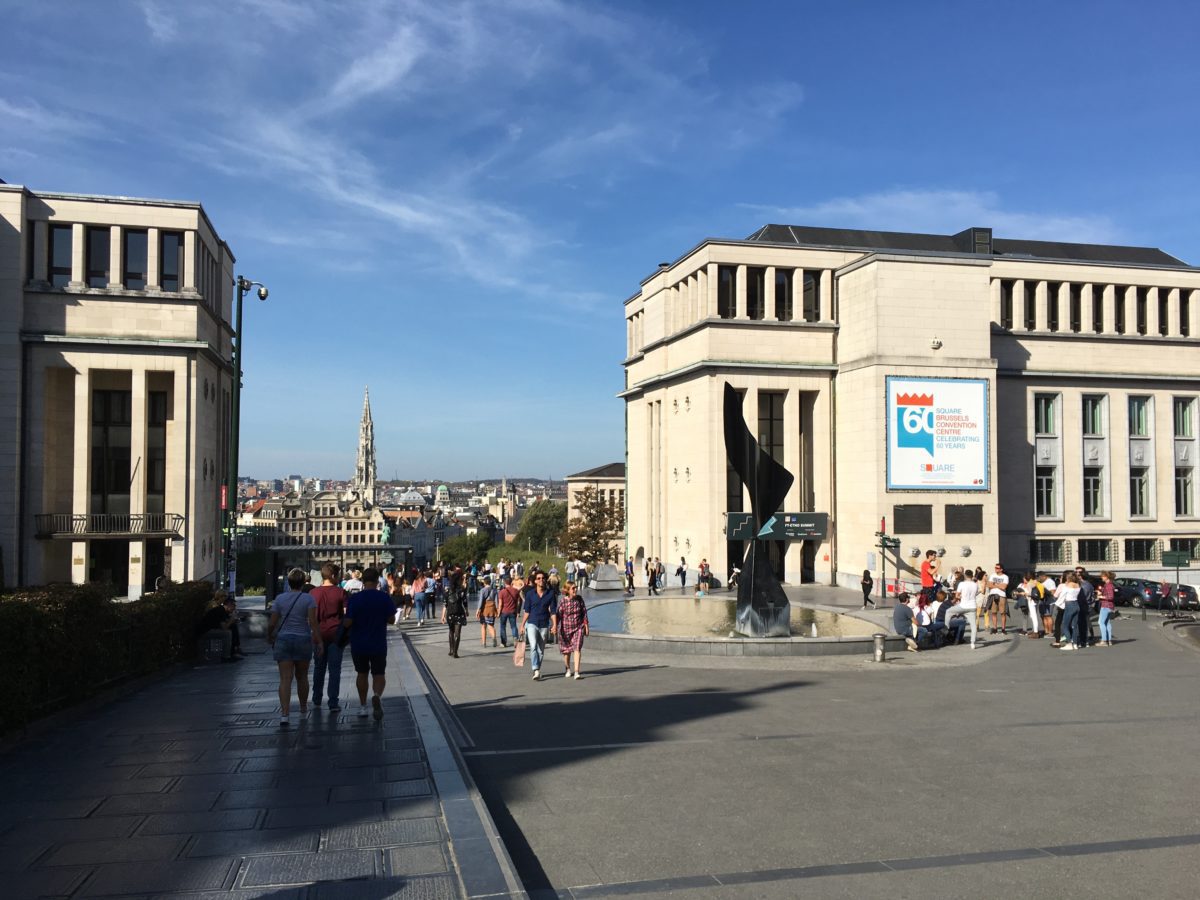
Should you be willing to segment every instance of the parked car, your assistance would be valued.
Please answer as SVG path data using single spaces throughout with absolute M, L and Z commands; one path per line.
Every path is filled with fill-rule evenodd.
M 1117 578 L 1114 582 L 1118 587 L 1127 589 L 1130 594 L 1130 602 L 1134 607 L 1160 609 L 1170 608 L 1170 604 L 1162 597 L 1161 582 L 1137 578 Z M 1194 586 L 1185 584 L 1171 584 L 1173 598 L 1177 603 L 1179 609 L 1200 609 L 1200 599 Z

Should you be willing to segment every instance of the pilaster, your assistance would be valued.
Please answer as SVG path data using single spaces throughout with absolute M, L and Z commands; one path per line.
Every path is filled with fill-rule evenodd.
M 834 322 L 834 317 L 832 302 L 832 273 L 826 270 L 820 270 L 815 274 L 819 281 L 819 322 Z
M 1118 302 L 1123 302 L 1123 298 L 1117 298 L 1117 288 L 1113 285 L 1105 285 L 1102 289 L 1103 319 L 1102 334 L 1116 334 L 1116 311 Z
M 48 282 L 48 223 L 43 220 L 36 220 L 34 224 L 33 233 L 29 239 L 34 241 L 34 256 L 33 271 L 27 274 L 27 279 L 39 285 Z
M 1156 336 L 1160 334 L 1159 298 L 1159 288 L 1155 287 L 1150 287 L 1146 293 L 1146 334 L 1152 336 Z
M 85 285 L 84 258 L 85 231 L 83 223 L 73 223 L 72 228 L 72 265 L 71 278 L 68 287 L 76 289 L 83 289 Z
M 1046 281 L 1037 281 L 1034 293 L 1035 315 L 1035 330 L 1038 332 L 1045 332 L 1048 328 L 1048 287 Z
M 123 288 L 122 245 L 122 227 L 114 225 L 110 227 L 110 242 L 109 265 L 108 283 L 107 287 L 111 290 Z
M 1200 338 L 1200 289 L 1190 290 L 1187 313 L 1188 327 L 1188 337 Z
M 1081 308 L 1080 323 L 1080 329 L 1082 333 L 1093 333 L 1095 329 L 1094 306 L 1094 297 L 1093 293 L 1095 286 L 1091 284 L 1083 284 L 1080 289 L 1080 304 Z
M 990 289 L 990 298 L 991 318 L 992 322 L 998 326 L 1002 323 L 1003 316 L 1002 305 L 1002 287 L 1001 280 L 996 278 L 992 278 L 989 285 Z
M 1134 286 L 1129 286 L 1124 289 L 1125 319 L 1124 323 L 1125 327 L 1123 333 L 1131 335 L 1137 335 L 1137 288 Z
M 1026 292 L 1024 280 L 1018 279 L 1013 282 L 1012 291 L 1013 315 L 1013 332 L 1027 332 L 1027 306 L 1029 302 Z
M 1181 337 L 1180 320 L 1180 299 L 1181 291 L 1177 288 L 1168 289 L 1167 298 L 1167 313 L 1166 334 L 1170 337 Z
M 747 310 L 747 267 L 744 263 L 736 266 L 735 293 L 735 319 L 743 320 L 748 317 Z
M 181 286 L 183 292 L 197 293 L 196 280 L 197 250 L 196 239 L 196 231 L 189 230 L 184 233 L 184 261 L 183 282 Z
M 803 321 L 803 310 L 804 286 L 805 269 L 797 267 L 793 270 L 792 281 L 792 302 L 791 317 L 790 321 Z
M 773 265 L 765 267 L 764 282 L 764 319 L 768 321 L 774 321 L 776 318 L 776 269 Z
M 710 263 L 706 267 L 704 301 L 707 318 L 718 318 L 718 282 L 718 263 Z
M 159 228 L 152 227 L 147 229 L 147 263 L 146 286 L 147 290 L 156 291 L 161 290 L 160 281 L 160 267 Z

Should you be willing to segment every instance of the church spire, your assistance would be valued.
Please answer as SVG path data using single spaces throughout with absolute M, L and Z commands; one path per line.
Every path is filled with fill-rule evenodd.
M 373 425 L 369 397 L 369 388 L 364 389 L 364 403 L 360 429 L 356 467 L 352 490 L 356 492 L 365 505 L 372 506 L 376 503 L 376 460 Z

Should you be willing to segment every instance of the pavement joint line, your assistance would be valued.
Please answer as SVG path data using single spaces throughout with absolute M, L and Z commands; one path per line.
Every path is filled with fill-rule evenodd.
M 742 872 L 678 876 L 646 880 L 573 886 L 567 892 L 574 898 L 617 896 L 639 893 L 661 893 L 715 885 L 726 886 L 847 875 L 878 873 L 904 874 L 911 871 L 1029 860 L 1057 860 L 1080 856 L 1174 848 L 1200 845 L 1200 834 L 1182 834 L 1155 837 L 1093 842 L 1037 848 L 1016 848 L 1005 850 L 970 852 L 948 855 L 826 864 Z

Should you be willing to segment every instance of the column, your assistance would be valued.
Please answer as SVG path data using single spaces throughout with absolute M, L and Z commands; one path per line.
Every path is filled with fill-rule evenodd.
M 1080 296 L 1081 312 L 1080 327 L 1081 333 L 1091 333 L 1095 332 L 1093 284 L 1083 284 L 1080 289 Z
M 1194 338 L 1200 338 L 1200 289 L 1190 290 L 1188 305 L 1188 336 Z
M 776 295 L 775 291 L 776 269 L 773 265 L 765 267 L 764 282 L 764 320 L 773 321 L 776 319 Z
M 1001 293 L 1002 284 L 1000 279 L 992 278 L 990 281 L 990 296 L 991 316 L 992 322 L 998 326 L 1002 324 L 1003 316 Z
M 1181 336 L 1180 319 L 1180 301 L 1181 291 L 1177 288 L 1168 289 L 1167 298 L 1167 314 L 1168 318 L 1166 332 L 1168 337 L 1176 338 Z
M 160 264 L 159 241 L 159 229 L 152 227 L 147 229 L 147 252 L 146 289 L 150 291 L 160 291 Z
M 1070 318 L 1071 314 L 1070 303 L 1071 284 L 1067 282 L 1059 282 L 1056 298 L 1051 298 L 1051 302 L 1057 303 L 1058 313 L 1058 330 L 1062 332 L 1071 332 L 1071 326 Z
M 689 325 L 695 322 L 699 317 L 697 314 L 697 298 L 700 294 L 699 289 L 699 282 L 700 274 L 697 272 L 688 276 L 686 283 L 687 287 L 687 322 Z
M 819 322 L 834 322 L 834 315 L 832 304 L 832 270 L 820 270 L 818 274 L 819 280 Z
M 1026 308 L 1028 302 L 1025 291 L 1025 284 L 1023 280 L 1018 279 L 1013 282 L 1012 289 L 1013 317 L 1013 332 L 1026 332 Z
M 1124 334 L 1137 335 L 1137 288 L 1134 286 L 1127 286 L 1124 291 L 1125 325 Z
M 83 224 L 75 222 L 72 226 L 72 269 L 71 278 L 68 287 L 82 290 L 85 286 L 84 255 L 85 229 Z
M 736 267 L 735 294 L 735 318 L 740 320 L 747 319 L 747 293 L 746 289 L 747 281 L 747 265 L 741 264 Z
M 706 265 L 704 300 L 705 318 L 718 318 L 718 264 L 710 263 Z
M 787 391 L 784 402 L 784 465 L 795 477 L 783 503 L 783 510 L 788 511 L 799 511 L 804 509 L 801 503 L 803 476 L 801 464 L 800 404 L 803 393 L 795 387 Z M 803 552 L 803 542 L 795 541 L 789 545 L 785 558 L 785 575 L 790 583 L 800 583 Z
M 27 274 L 27 280 L 40 284 L 48 282 L 48 223 L 42 219 L 34 222 L 33 234 L 28 238 L 34 242 L 34 258 L 33 271 Z
M 743 398 L 743 416 L 747 427 L 757 442 L 758 436 L 758 387 L 751 386 L 746 388 Z M 742 510 L 747 512 L 751 510 L 749 487 L 743 484 L 742 497 Z
M 1045 332 L 1048 327 L 1048 287 L 1046 282 L 1042 281 L 1038 281 L 1035 286 L 1034 295 L 1035 314 L 1034 318 L 1035 324 L 1035 330 L 1039 332 Z
M 72 515 L 85 515 L 89 512 L 90 444 L 91 423 L 90 406 L 90 372 L 87 368 L 76 371 L 74 404 L 73 477 Z M 77 584 L 86 583 L 88 574 L 87 541 L 73 541 L 71 547 L 72 581 Z
M 1159 288 L 1155 287 L 1150 287 L 1146 293 L 1146 334 L 1156 336 L 1160 334 L 1159 310 Z
M 119 289 L 123 287 L 122 251 L 122 227 L 114 225 L 110 227 L 110 243 L 108 289 Z
M 792 304 L 791 317 L 790 321 L 803 321 L 804 317 L 803 310 L 804 288 L 804 282 L 805 270 L 802 268 L 797 268 L 793 270 L 792 292 Z
M 1117 334 L 1116 327 L 1117 291 L 1115 285 L 1104 285 L 1102 289 L 1103 317 L 1103 334 Z
M 184 233 L 184 262 L 183 283 L 180 288 L 185 292 L 197 293 L 196 278 L 197 249 L 196 242 L 196 233 L 193 229 Z

